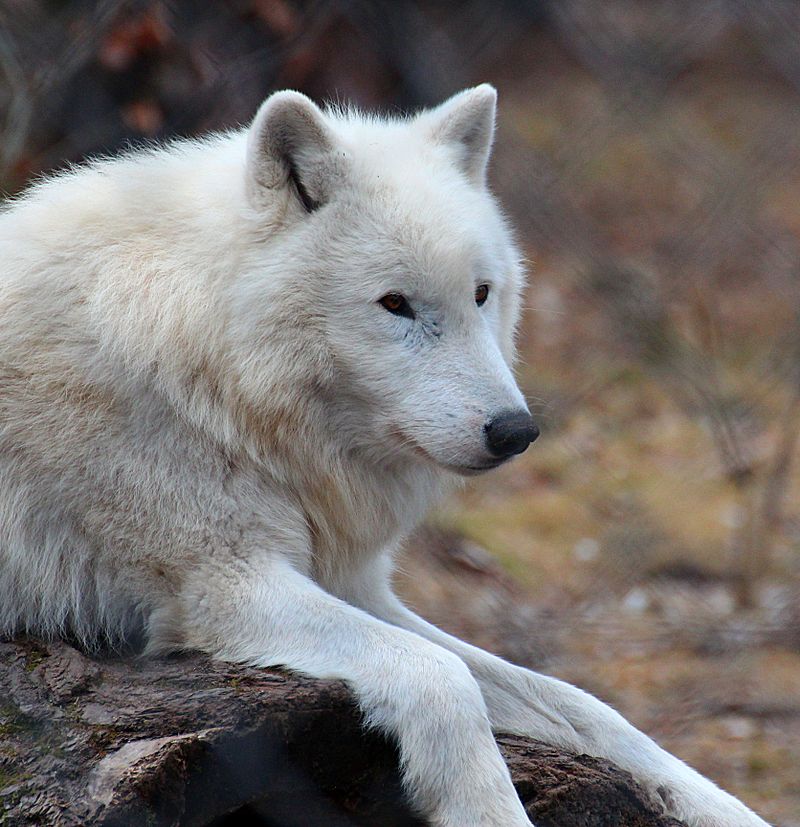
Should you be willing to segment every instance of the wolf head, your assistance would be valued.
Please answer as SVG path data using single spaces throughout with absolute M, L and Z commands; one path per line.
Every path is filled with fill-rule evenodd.
M 539 435 L 510 370 L 523 276 L 518 249 L 486 184 L 486 169 L 493 138 L 496 92 L 486 84 L 455 96 L 438 107 L 409 119 L 385 120 L 342 109 L 322 110 L 299 92 L 277 92 L 263 104 L 247 134 L 246 189 L 254 227 L 264 235 L 248 262 L 249 281 L 240 293 L 240 311 L 250 314 L 273 364 L 268 373 L 289 372 L 324 400 L 326 424 L 338 441 L 380 463 L 414 460 L 466 475 L 493 468 L 524 449 Z M 276 354 L 275 340 L 288 341 L 277 327 L 290 328 L 292 340 Z

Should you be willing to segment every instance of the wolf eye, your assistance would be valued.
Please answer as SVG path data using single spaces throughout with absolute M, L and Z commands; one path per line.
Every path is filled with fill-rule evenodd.
M 380 299 L 379 302 L 386 310 L 395 315 L 414 319 L 415 315 L 410 305 L 404 296 L 398 293 L 389 293 Z
M 484 305 L 488 297 L 490 288 L 488 284 L 480 284 L 476 289 L 474 295 L 476 304 L 480 307 Z

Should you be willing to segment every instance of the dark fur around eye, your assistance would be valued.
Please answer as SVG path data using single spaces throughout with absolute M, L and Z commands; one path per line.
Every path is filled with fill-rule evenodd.
M 390 293 L 380 299 L 379 302 L 386 310 L 394 315 L 414 319 L 415 315 L 413 310 L 405 297 L 398 293 Z

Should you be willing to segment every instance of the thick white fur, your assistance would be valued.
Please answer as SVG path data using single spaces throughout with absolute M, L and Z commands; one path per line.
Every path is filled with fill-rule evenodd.
M 494 412 L 525 407 L 510 371 L 522 278 L 518 251 L 484 180 L 493 131 L 495 90 L 481 85 L 411 119 L 383 120 L 348 111 L 322 111 L 297 92 L 277 92 L 263 105 L 249 130 L 183 142 L 77 168 L 36 185 L 0 214 L 0 631 L 125 641 L 141 630 L 152 652 L 189 646 L 221 658 L 347 679 L 370 722 L 398 737 L 408 794 L 435 825 L 530 825 L 492 738 L 491 728 L 521 733 L 581 752 L 609 758 L 632 773 L 675 814 L 695 827 L 763 827 L 763 820 L 642 735 L 608 707 L 569 685 L 516 667 L 440 632 L 399 604 L 391 590 L 392 551 L 454 479 L 486 464 L 482 425 Z M 414 321 L 393 315 L 377 302 L 390 291 L 403 293 L 417 312 Z M 484 307 L 474 304 L 475 286 L 492 285 Z

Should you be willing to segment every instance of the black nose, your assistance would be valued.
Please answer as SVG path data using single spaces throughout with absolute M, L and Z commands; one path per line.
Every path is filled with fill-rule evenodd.
M 487 446 L 492 455 L 501 458 L 506 458 L 524 452 L 527 448 L 539 435 L 539 430 L 530 415 L 525 411 L 505 411 L 490 419 L 484 426 L 485 437 Z

